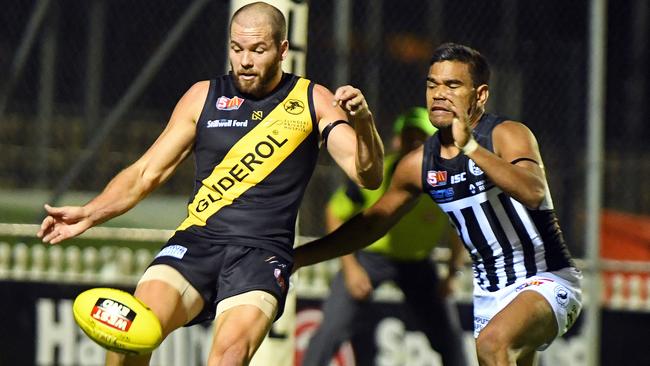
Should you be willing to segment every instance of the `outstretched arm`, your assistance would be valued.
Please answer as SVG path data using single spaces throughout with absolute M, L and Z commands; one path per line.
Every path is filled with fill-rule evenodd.
M 327 88 L 320 85 L 314 85 L 314 101 L 319 123 L 319 128 L 321 132 L 331 123 L 340 120 L 352 122 L 352 127 L 346 124 L 339 124 L 329 132 L 326 142 L 327 150 L 336 162 L 353 181 L 364 188 L 375 189 L 381 185 L 383 173 L 383 144 L 376 129 L 373 118 L 363 95 L 359 90 L 350 86 L 339 87 L 333 95 Z
M 391 227 L 414 206 L 421 191 L 420 175 L 421 171 L 423 149 L 419 148 L 402 159 L 398 165 L 391 181 L 391 186 L 374 205 L 355 216 L 329 235 L 306 244 L 295 249 L 295 261 L 294 268 L 309 265 L 350 253 L 369 245 L 386 234 Z
M 206 98 L 209 82 L 198 82 L 187 91 L 177 104 L 165 129 L 151 147 L 134 163 L 116 175 L 99 195 L 83 206 L 52 207 L 44 205 L 48 215 L 43 221 L 37 235 L 43 242 L 54 244 L 79 235 L 91 227 L 97 225 L 121 214 L 132 208 L 158 186 L 168 179 L 182 161 L 190 154 L 195 135 L 195 124 Z

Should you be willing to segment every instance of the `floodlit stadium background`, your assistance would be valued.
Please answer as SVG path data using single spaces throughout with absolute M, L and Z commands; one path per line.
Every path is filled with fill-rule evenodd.
M 644 0 L 566 2 L 555 0 L 537 2 L 450 0 L 373 1 L 365 0 L 272 1 L 288 9 L 293 56 L 287 66 L 332 89 L 347 82 L 363 89 L 386 142 L 395 116 L 410 105 L 424 105 L 424 80 L 431 51 L 444 40 L 472 45 L 486 55 L 492 67 L 491 93 L 488 109 L 527 123 L 539 140 L 553 196 L 570 249 L 580 260 L 586 273 L 587 310 L 582 315 L 581 338 L 557 353 L 573 355 L 543 360 L 555 364 L 607 365 L 634 346 L 601 342 L 601 334 L 623 331 L 605 328 L 612 315 L 632 338 L 648 339 L 649 327 L 632 326 L 649 320 L 650 309 L 650 148 L 649 103 L 650 3 Z M 93 231 L 81 239 L 56 247 L 39 245 L 33 225 L 42 219 L 42 203 L 82 204 L 103 188 L 110 178 L 144 152 L 162 130 L 178 97 L 195 81 L 211 78 L 227 70 L 227 26 L 232 4 L 228 1 L 207 0 L 154 2 L 141 0 L 3 0 L 0 15 L 0 277 L 5 300 L 12 286 L 27 288 L 33 284 L 111 284 L 130 287 L 156 250 L 183 217 L 193 178 L 193 163 L 189 158 L 172 178 L 132 212 L 105 225 L 130 229 Z M 301 208 L 299 232 L 304 238 L 323 235 L 323 204 L 342 176 L 327 155 L 323 154 Z M 298 298 L 320 298 L 327 292 L 327 280 L 338 264 L 332 262 L 306 269 L 297 285 Z M 461 301 L 468 301 L 471 284 L 467 275 L 457 294 Z M 10 351 L 0 343 L 0 364 L 8 363 Z M 386 288 L 385 299 L 400 300 L 394 289 Z M 3 330 L 0 340 L 11 339 L 11 333 Z M 47 364 L 31 357 L 33 364 Z

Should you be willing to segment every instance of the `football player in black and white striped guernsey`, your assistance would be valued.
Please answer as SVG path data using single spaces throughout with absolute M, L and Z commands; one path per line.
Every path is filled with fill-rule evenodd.
M 474 272 L 474 330 L 480 365 L 535 365 L 537 350 L 542 350 L 571 327 L 581 309 L 580 271 L 576 269 L 565 244 L 554 210 L 537 142 L 531 131 L 524 124 L 484 112 L 488 96 L 489 67 L 486 60 L 478 51 L 463 45 L 446 43 L 434 51 L 427 79 L 426 97 L 430 120 L 439 131 L 427 141 L 423 147 L 403 158 L 396 169 L 389 189 L 375 205 L 356 216 L 330 235 L 299 248 L 296 252 L 296 266 L 303 266 L 351 252 L 371 243 L 382 235 L 410 209 L 421 193 L 426 193 L 446 212 L 470 254 Z

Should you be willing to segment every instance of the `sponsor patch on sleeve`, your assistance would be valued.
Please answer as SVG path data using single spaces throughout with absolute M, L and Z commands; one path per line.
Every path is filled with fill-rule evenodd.
M 156 258 L 164 256 L 169 256 L 174 257 L 180 259 L 182 259 L 187 250 L 187 248 L 183 246 L 179 245 L 173 245 L 163 248 L 156 256 Z

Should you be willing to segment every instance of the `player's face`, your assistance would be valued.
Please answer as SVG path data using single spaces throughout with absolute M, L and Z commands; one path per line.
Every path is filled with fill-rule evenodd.
M 434 63 L 430 66 L 427 78 L 427 87 L 426 92 L 427 104 L 430 119 L 433 125 L 439 128 L 450 126 L 454 117 L 463 117 L 463 114 L 467 114 L 470 119 L 477 109 L 477 89 L 474 88 L 468 64 L 456 61 L 443 61 Z
M 282 78 L 281 63 L 285 56 L 288 48 L 288 41 L 283 41 L 281 45 L 277 45 L 272 36 L 272 30 L 270 25 L 256 26 L 243 26 L 234 21 L 231 28 L 231 34 L 229 58 L 234 81 L 237 89 L 244 93 L 250 94 L 257 97 L 263 97 L 274 89 Z

